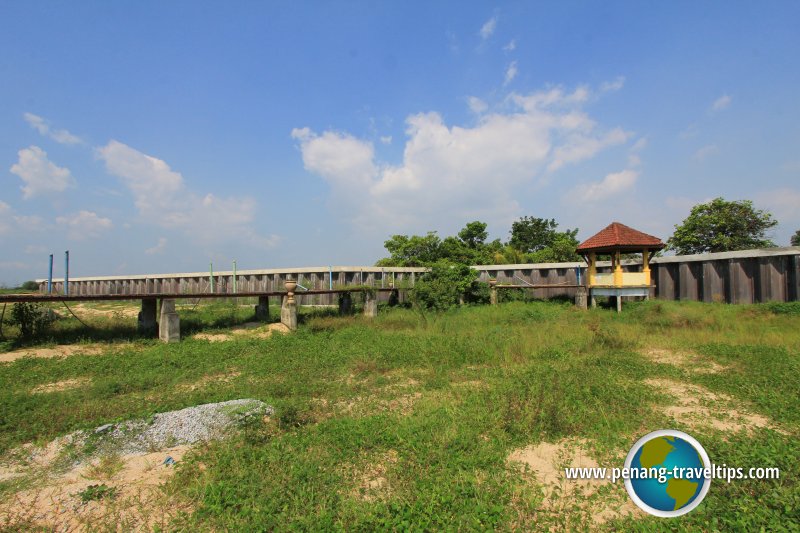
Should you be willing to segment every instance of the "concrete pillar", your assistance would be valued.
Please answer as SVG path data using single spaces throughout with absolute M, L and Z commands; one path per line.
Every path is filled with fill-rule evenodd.
M 155 336 L 157 331 L 157 321 L 156 317 L 157 301 L 155 298 L 149 298 L 147 299 L 142 299 L 141 305 L 141 309 L 138 315 L 137 326 L 137 330 L 141 335 L 150 336 Z
M 617 295 L 615 298 L 616 300 L 616 307 L 617 313 L 620 313 L 622 310 L 622 296 Z
M 297 304 L 295 298 L 294 291 L 296 287 L 296 282 L 287 278 L 284 284 L 288 293 L 283 299 L 281 310 L 281 323 L 294 332 L 297 328 L 298 319 L 297 314 Z
M 364 292 L 365 297 L 364 310 L 364 315 L 371 318 L 377 316 L 378 312 L 378 306 L 377 295 L 373 292 L 368 290 Z
M 497 280 L 498 279 L 494 278 L 489 280 L 490 292 L 490 305 L 498 305 L 498 290 L 496 286 L 497 284 Z
M 352 314 L 353 309 L 351 293 L 345 292 L 340 295 L 339 300 L 339 314 L 343 316 Z
M 575 305 L 580 309 L 587 309 L 587 292 L 586 287 L 578 287 L 576 292 L 575 299 Z
M 175 309 L 175 299 L 162 299 L 161 304 L 161 313 L 159 325 L 159 338 L 163 341 L 169 343 L 180 341 L 180 322 L 179 317 Z
M 258 296 L 258 303 L 255 307 L 255 316 L 257 321 L 265 321 L 265 322 L 269 320 L 269 300 L 268 296 Z

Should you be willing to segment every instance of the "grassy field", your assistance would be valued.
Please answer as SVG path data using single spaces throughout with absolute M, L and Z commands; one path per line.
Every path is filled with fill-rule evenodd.
M 164 529 L 194 530 L 377 529 L 453 530 L 518 529 L 729 530 L 799 530 L 800 521 L 800 306 L 794 304 L 743 306 L 652 301 L 630 304 L 620 316 L 606 309 L 581 311 L 568 304 L 535 302 L 463 307 L 442 315 L 421 315 L 407 308 L 382 309 L 378 319 L 305 314 L 298 332 L 264 339 L 241 335 L 219 343 L 191 337 L 198 332 L 221 333 L 252 318 L 252 308 L 220 304 L 180 309 L 184 341 L 169 345 L 137 337 L 130 308 L 118 303 L 95 307 L 106 313 L 76 312 L 92 330 L 69 318 L 58 321 L 51 344 L 81 344 L 94 353 L 52 358 L 26 357 L 0 365 L 0 453 L 9 461 L 24 442 L 43 444 L 70 431 L 210 402 L 242 398 L 257 398 L 275 407 L 275 416 L 244 422 L 241 433 L 188 451 L 162 489 L 162 498 L 173 510 Z M 567 451 L 579 447 L 601 466 L 620 466 L 632 444 L 645 433 L 662 428 L 684 429 L 703 444 L 714 463 L 741 466 L 778 466 L 780 480 L 713 482 L 706 500 L 688 515 L 667 521 L 630 510 L 621 482 L 581 492 L 567 482 L 548 485 L 534 469 L 508 459 L 515 453 L 548 442 Z M 42 476 L 0 481 L 0 500 L 44 482 Z M 58 382 L 82 383 L 79 387 L 34 395 L 33 390 Z M 0 353 L 18 349 L 12 328 L 6 325 Z M 35 523 L 7 517 L 0 527 L 26 529 Z M 115 528 L 114 516 L 93 524 L 95 529 Z

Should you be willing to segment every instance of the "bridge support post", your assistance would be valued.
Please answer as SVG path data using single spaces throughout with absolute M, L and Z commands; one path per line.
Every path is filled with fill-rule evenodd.
M 255 307 L 255 316 L 257 321 L 263 321 L 265 322 L 269 320 L 269 300 L 268 296 L 258 296 L 258 303 Z
M 352 304 L 352 297 L 350 292 L 345 292 L 340 295 L 339 300 L 339 314 L 343 316 L 352 314 L 353 305 Z
M 148 298 L 141 301 L 141 309 L 138 315 L 137 324 L 137 330 L 141 335 L 150 336 L 155 336 L 158 328 L 157 318 L 156 320 L 157 300 L 154 298 Z
M 159 326 L 159 337 L 163 342 L 171 343 L 180 341 L 180 320 L 175 308 L 175 299 L 162 299 L 161 304 L 161 312 Z
M 575 304 L 578 308 L 583 310 L 587 309 L 587 292 L 586 287 L 577 287 L 575 298 Z
M 287 279 L 285 283 L 287 294 L 283 299 L 281 310 L 281 323 L 291 330 L 293 331 L 297 329 L 297 303 L 296 303 L 294 291 L 297 285 L 295 281 Z
M 371 318 L 377 316 L 378 312 L 378 305 L 377 296 L 373 291 L 367 290 L 365 292 L 364 315 Z
M 497 284 L 497 280 L 498 279 L 494 278 L 489 280 L 490 292 L 490 305 L 498 305 L 498 290 L 496 286 Z

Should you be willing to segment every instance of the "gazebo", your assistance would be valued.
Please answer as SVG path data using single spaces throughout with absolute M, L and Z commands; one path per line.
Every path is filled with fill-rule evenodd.
M 617 312 L 621 311 L 622 297 L 642 296 L 649 299 L 651 285 L 649 260 L 652 253 L 665 247 L 664 243 L 657 237 L 641 232 L 618 222 L 614 222 L 576 247 L 578 252 L 585 257 L 588 265 L 588 287 L 589 297 L 593 307 L 596 306 L 595 296 L 612 296 L 616 298 Z M 638 272 L 623 272 L 621 258 L 621 253 L 642 253 L 642 269 Z M 597 259 L 599 255 L 609 255 L 611 259 L 612 273 L 597 273 Z

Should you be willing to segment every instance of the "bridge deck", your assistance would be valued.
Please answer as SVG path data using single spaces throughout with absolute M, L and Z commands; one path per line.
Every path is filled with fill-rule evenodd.
M 125 300 L 162 299 L 197 299 L 220 298 L 239 298 L 269 296 L 280 297 L 287 295 L 285 291 L 266 292 L 260 291 L 253 292 L 223 293 L 155 293 L 120 294 L 80 295 L 46 294 L 37 293 L 21 294 L 0 294 L 0 303 L 40 302 L 102 301 Z M 320 290 L 314 289 L 306 291 L 295 291 L 295 296 L 322 294 L 331 294 L 347 292 L 363 292 L 365 288 L 353 288 L 349 289 L 328 289 Z M 401 288 L 373 288 L 377 292 L 392 292 Z

